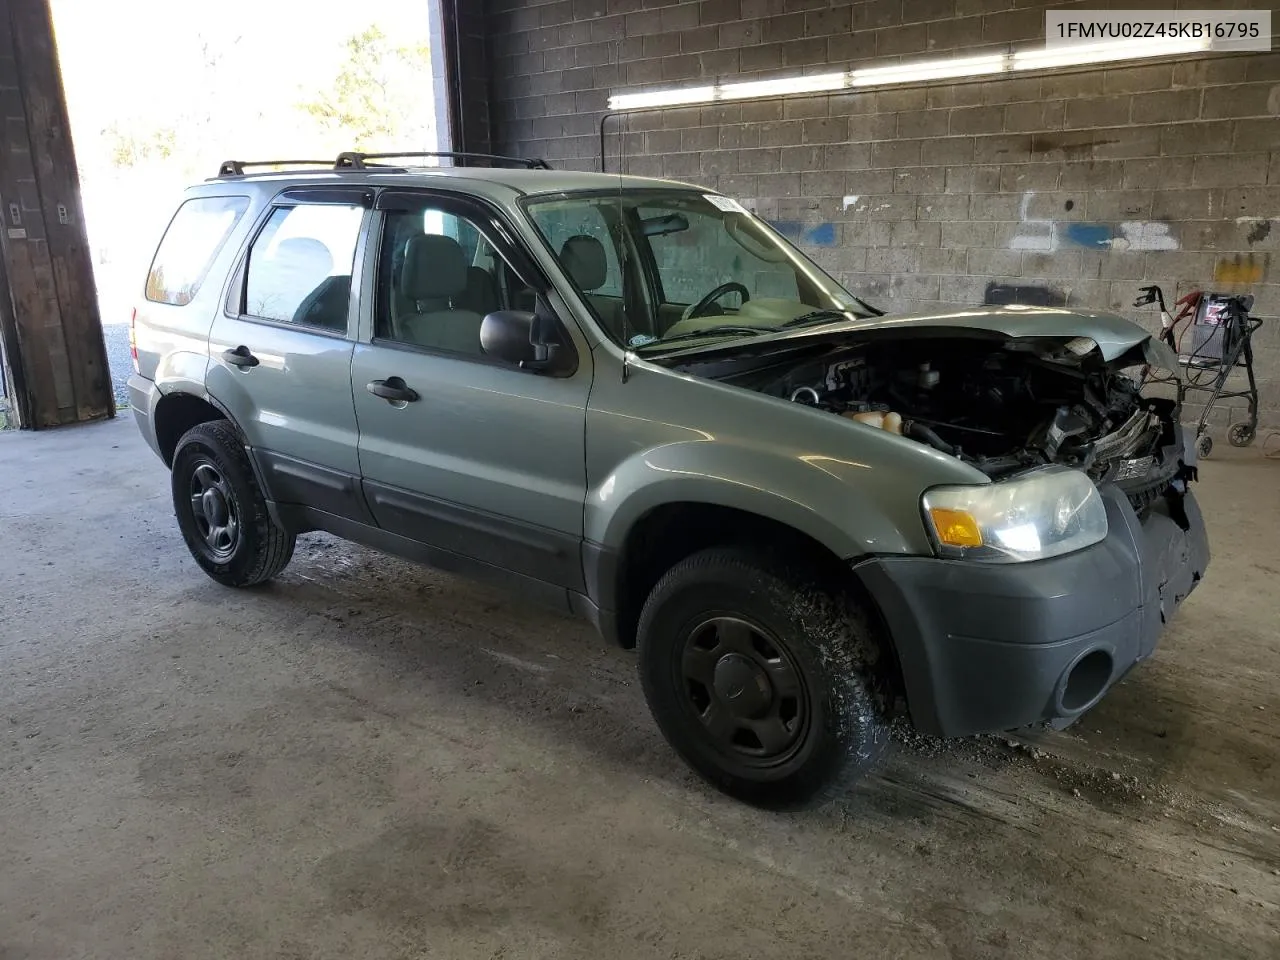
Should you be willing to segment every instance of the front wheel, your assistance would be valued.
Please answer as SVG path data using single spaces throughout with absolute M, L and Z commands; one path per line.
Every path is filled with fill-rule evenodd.
M 725 793 L 752 804 L 777 810 L 817 805 L 841 793 L 872 767 L 888 744 L 888 730 L 876 681 L 881 649 L 868 617 L 849 597 L 784 562 L 738 548 L 713 548 L 694 554 L 671 569 L 652 591 L 642 611 L 638 631 L 639 672 L 648 704 L 665 738 L 693 769 Z
M 194 559 L 211 578 L 227 586 L 241 587 L 259 584 L 277 575 L 291 559 L 296 539 L 276 525 L 269 516 L 264 498 L 255 479 L 246 451 L 237 433 L 227 421 L 211 421 L 194 426 L 179 441 L 173 459 L 171 486 L 176 518 L 185 541 Z

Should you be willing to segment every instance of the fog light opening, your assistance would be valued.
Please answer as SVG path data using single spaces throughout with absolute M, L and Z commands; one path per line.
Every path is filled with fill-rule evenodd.
M 1103 650 L 1094 650 L 1080 659 L 1070 671 L 1062 695 L 1062 709 L 1071 712 L 1083 710 L 1100 696 L 1111 676 L 1113 664 L 1110 654 Z

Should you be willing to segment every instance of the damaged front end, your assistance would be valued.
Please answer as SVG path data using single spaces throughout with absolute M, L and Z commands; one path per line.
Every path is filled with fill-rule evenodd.
M 1143 395 L 1144 369 L 1169 361 L 1147 339 L 1107 359 L 1092 338 L 1076 336 L 1000 337 L 984 332 L 871 331 L 860 337 L 761 356 L 695 360 L 680 365 L 686 371 L 800 403 L 907 437 L 965 461 L 995 480 L 1052 464 L 1083 470 L 1096 484 L 1113 484 L 1123 491 L 1140 515 L 1172 485 L 1177 489 L 1192 473 L 1185 465 L 1176 400 Z

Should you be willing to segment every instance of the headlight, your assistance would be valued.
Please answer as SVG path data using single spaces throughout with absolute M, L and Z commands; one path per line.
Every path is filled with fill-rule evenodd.
M 1109 531 L 1105 506 L 1093 482 L 1080 471 L 1053 465 L 1007 481 L 979 485 L 930 488 L 921 501 L 925 518 L 940 556 L 1000 562 L 1042 559 L 1078 550 L 1103 540 Z

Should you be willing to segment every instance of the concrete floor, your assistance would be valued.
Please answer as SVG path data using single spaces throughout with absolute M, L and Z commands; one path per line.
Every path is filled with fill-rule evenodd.
M 229 592 L 206 579 L 188 558 L 170 514 L 166 475 L 127 420 L 0 441 L 0 958 L 499 958 L 941 957 L 956 958 L 1280 957 L 1280 553 L 1280 463 L 1226 448 L 1204 467 L 1201 493 L 1217 554 L 1206 583 L 1185 606 L 1158 652 L 1073 731 L 1027 739 L 909 740 L 875 779 L 829 809 L 797 816 L 764 815 L 704 788 L 665 747 L 644 709 L 631 654 L 603 647 L 582 625 L 505 601 L 495 592 L 328 539 L 306 538 L 282 580 L 258 592 Z

